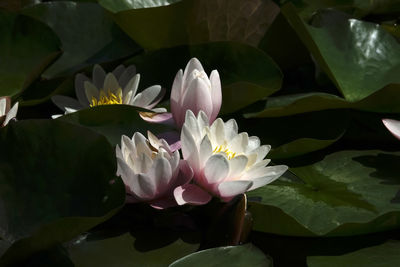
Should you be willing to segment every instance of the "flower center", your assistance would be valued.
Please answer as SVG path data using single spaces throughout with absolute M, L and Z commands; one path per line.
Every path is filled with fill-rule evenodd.
M 120 89 L 118 89 L 116 93 L 117 94 L 112 93 L 109 89 L 106 93 L 104 90 L 100 90 L 100 92 L 99 99 L 96 99 L 96 98 L 92 96 L 90 107 L 98 106 L 103 105 L 121 104 L 123 103 L 122 98 L 122 90 Z
M 226 148 L 226 146 L 222 145 L 218 146 L 217 145 L 213 151 L 213 153 L 217 153 L 224 152 L 227 156 L 229 160 L 230 160 L 236 156 L 236 152 L 233 152 Z

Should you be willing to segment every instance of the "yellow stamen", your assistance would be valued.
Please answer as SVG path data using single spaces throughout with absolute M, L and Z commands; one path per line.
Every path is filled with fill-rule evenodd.
M 213 153 L 217 153 L 224 152 L 227 156 L 229 160 L 230 160 L 236 156 L 236 152 L 233 152 L 226 148 L 226 146 L 225 146 L 219 145 L 221 146 L 216 146 L 214 150 L 213 149 Z
M 120 89 L 118 89 L 116 93 L 117 94 L 112 93 L 109 89 L 107 93 L 103 90 L 100 90 L 100 92 L 99 99 L 96 99 L 96 98 L 92 96 L 90 107 L 98 106 L 103 105 L 121 104 L 123 103 L 122 98 L 122 90 Z

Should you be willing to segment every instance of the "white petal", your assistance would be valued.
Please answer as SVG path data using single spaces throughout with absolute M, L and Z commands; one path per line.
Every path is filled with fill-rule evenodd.
M 245 169 L 248 162 L 248 158 L 247 157 L 243 155 L 239 155 L 229 160 L 230 171 L 228 175 L 228 179 L 231 180 L 238 179 L 243 171 Z
M 229 172 L 229 165 L 228 161 L 225 156 L 224 156 L 220 154 L 213 154 L 207 161 L 204 168 L 204 175 L 208 183 L 211 184 L 218 183 L 224 180 L 227 176 Z
M 250 152 L 250 153 L 255 154 L 257 154 L 257 158 L 256 160 L 257 162 L 265 158 L 266 156 L 269 152 L 271 148 L 271 146 L 269 145 L 263 145 L 259 147 Z
M 280 177 L 283 173 L 287 171 L 288 167 L 284 165 L 279 165 L 275 166 L 265 167 L 265 173 L 266 175 L 262 177 L 252 179 L 253 183 L 253 184 L 249 189 L 249 190 L 253 190 L 260 187 L 270 183 L 274 181 Z
M 76 96 L 78 100 L 83 106 L 87 107 L 89 104 L 89 102 L 86 96 L 84 84 L 86 82 L 90 82 L 89 78 L 84 75 L 79 73 L 79 74 L 76 75 L 75 82 L 75 90 Z
M 128 185 L 134 194 L 135 195 L 143 200 L 151 200 L 155 197 L 157 188 L 156 187 L 155 180 L 144 174 L 136 174 L 131 180 L 130 178 L 130 182 Z
M 145 90 L 138 94 L 134 98 L 131 102 L 130 104 L 139 107 L 148 108 L 150 105 L 158 96 L 162 91 L 161 86 L 157 85 L 155 85 L 150 87 L 145 89 Z
M 94 86 L 100 90 L 103 89 L 104 81 L 106 74 L 102 67 L 100 65 L 96 64 L 93 69 L 92 77 L 94 85 Z
M 253 183 L 252 181 L 244 180 L 237 180 L 235 181 L 226 181 L 219 184 L 218 189 L 220 197 L 225 198 L 229 198 L 241 194 L 245 192 L 251 187 Z
M 227 141 L 229 141 L 235 137 L 238 133 L 238 126 L 235 120 L 234 119 L 230 119 L 224 124 L 225 128 L 225 137 Z
M 108 90 L 112 93 L 115 93 L 119 88 L 120 87 L 116 78 L 113 73 L 108 73 L 105 78 L 104 84 L 104 88 L 103 89 L 107 94 Z
M 4 122 L 3 125 L 7 125 L 10 120 L 16 117 L 18 109 L 18 104 L 20 103 L 16 102 L 13 107 L 9 110 L 7 114 Z
M 118 66 L 113 70 L 112 74 L 114 75 L 117 80 L 119 80 L 120 77 L 125 70 L 124 64 L 123 66 L 122 64 Z
M 400 121 L 395 120 L 391 119 L 383 119 L 382 121 L 387 129 L 398 139 L 400 140 Z
M 228 149 L 232 151 L 237 153 L 241 153 L 245 152 L 248 144 L 248 135 L 246 132 L 242 132 L 234 137 L 228 144 Z
M 171 92 L 170 100 L 171 112 L 175 121 L 175 122 L 178 126 L 183 125 L 185 114 L 185 112 L 181 109 L 180 102 L 181 98 L 183 98 L 182 85 L 182 77 L 183 75 L 182 70 L 179 70 L 175 77 L 172 87 Z
M 182 85 L 184 88 L 188 85 L 185 85 L 185 81 L 189 78 L 187 77 L 192 74 L 193 70 L 204 71 L 204 70 L 200 62 L 197 58 L 192 58 L 188 63 L 185 68 L 183 78 L 183 85 Z
M 219 118 L 214 121 L 210 128 L 211 137 L 210 135 L 211 142 L 212 142 L 215 147 L 216 143 L 217 145 L 221 145 L 224 143 L 225 139 L 225 128 L 222 119 Z
M 7 98 L 3 97 L 5 98 L 1 98 L 0 101 L 0 116 L 4 116 L 6 114 Z
M 222 103 L 222 95 L 221 84 L 219 74 L 217 70 L 213 70 L 211 73 L 210 77 L 211 87 L 211 93 L 213 105 L 213 112 L 212 112 L 210 120 L 213 121 L 218 116 Z
M 98 99 L 99 95 L 99 90 L 91 83 L 87 81 L 84 84 L 85 91 L 86 97 L 89 103 L 91 103 L 93 96 L 96 99 Z
M 148 173 L 148 175 L 150 178 L 155 180 L 155 182 L 157 190 L 157 194 L 159 195 L 164 193 L 170 189 L 169 186 L 172 176 L 172 171 L 171 166 L 167 159 L 160 157 L 162 158 L 157 158 L 154 163 L 153 166 Z
M 187 125 L 183 125 L 181 133 L 181 148 L 183 156 L 184 159 L 187 160 L 190 166 L 195 172 L 199 170 L 199 154 L 198 150 L 197 145 L 190 131 L 186 126 Z
M 211 158 L 212 152 L 212 146 L 210 141 L 207 135 L 202 139 L 200 146 L 200 159 L 200 166 L 204 166 L 204 165 L 210 156 Z
M 152 171 L 153 161 L 150 157 L 150 156 L 144 153 L 140 154 L 140 159 L 133 163 L 136 168 L 137 165 L 137 169 L 135 168 L 135 172 L 138 173 L 148 173 L 151 169 Z M 149 174 L 150 178 L 154 178 L 150 175 Z
M 127 98 L 126 104 L 129 104 L 132 99 L 133 101 L 133 99 L 136 94 L 138 87 L 140 79 L 140 74 L 136 74 L 136 75 L 132 77 L 129 81 L 124 87 L 120 84 L 121 88 L 124 88 L 123 91 L 123 95 L 126 96 L 129 94 L 131 95 L 129 96 L 131 97 Z
M 250 153 L 248 152 L 252 151 L 257 148 L 261 145 L 260 139 L 259 138 L 255 136 L 250 136 L 248 142 L 248 146 L 246 150 L 246 153 Z
M 120 84 L 121 88 L 125 88 L 128 83 L 136 73 L 136 67 L 134 65 L 130 65 L 130 66 L 126 68 L 124 72 L 123 72 L 118 80 L 119 84 Z
M 152 153 L 147 143 L 147 139 L 139 132 L 135 132 L 134 137 L 133 135 L 133 140 L 136 147 L 136 151 L 137 155 L 144 153 L 148 155 L 151 155 Z

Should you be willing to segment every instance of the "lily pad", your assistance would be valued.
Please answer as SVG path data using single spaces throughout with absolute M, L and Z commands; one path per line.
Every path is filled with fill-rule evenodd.
M 61 57 L 41 75 L 47 79 L 60 76 L 67 76 L 89 65 L 120 59 L 131 55 L 140 50 L 136 44 L 126 37 L 107 15 L 105 10 L 96 3 L 84 2 L 62 1 L 42 3 L 23 9 L 22 13 L 41 21 L 49 26 L 57 34 L 61 41 L 63 53 Z M 97 57 L 100 51 L 104 57 Z M 116 45 L 119 49 L 115 50 Z M 67 21 L 68 27 L 65 26 Z
M 118 1 L 104 0 L 99 3 L 114 12 L 114 18 L 116 22 L 129 36 L 143 47 L 150 50 L 171 47 L 179 45 L 201 43 L 217 41 L 234 41 L 257 46 L 263 36 L 279 12 L 279 7 L 271 0 L 248 0 L 244 2 L 240 0 L 224 0 L 220 1 L 206 0 L 164 1 L 157 0 L 151 1 Z
M 41 22 L 25 16 L 8 13 L 0 10 L 0 34 L 2 37 L 0 43 L 0 56 L 1 60 L 0 67 L 0 95 L 4 95 L 13 96 L 21 92 L 29 86 L 41 73 L 58 55 L 60 42 L 55 34 L 46 25 Z
M 182 46 L 150 52 L 133 58 L 127 61 L 126 64 L 134 64 L 137 68 L 138 72 L 142 74 L 141 84 L 148 86 L 159 82 L 163 87 L 171 88 L 173 80 L 179 69 L 184 69 L 186 64 L 192 57 L 196 57 L 200 60 L 208 74 L 214 69 L 218 70 L 221 78 L 223 99 L 221 113 L 229 113 L 240 109 L 246 106 L 270 95 L 280 89 L 282 81 L 282 74 L 280 70 L 270 57 L 260 50 L 247 45 L 231 42 L 218 42 L 199 45 L 187 46 Z
M 297 182 L 291 182 L 283 180 L 248 193 L 250 207 L 254 220 L 254 230 L 284 235 L 305 236 L 321 235 L 330 236 L 348 236 L 378 232 L 397 228 L 400 224 L 400 193 L 399 189 L 400 181 L 398 176 L 400 153 L 390 153 L 374 150 L 376 151 L 341 151 L 326 156 L 323 160 L 312 165 L 289 169 L 296 178 Z
M 138 244 L 137 239 L 128 232 L 120 235 L 102 239 L 90 239 L 90 235 L 83 240 L 79 240 L 67 248 L 71 259 L 76 266 L 88 267 L 93 266 L 111 266 L 120 267 L 137 266 L 166 266 L 176 260 L 197 250 L 200 244 L 193 244 L 185 242 L 182 239 L 172 240 L 168 243 L 161 246 L 150 249 L 142 249 Z M 148 243 L 158 243 L 159 240 L 169 233 L 155 233 L 148 232 Z
M 235 246 L 221 247 L 209 249 L 201 251 L 194 253 L 176 261 L 169 266 L 172 267 L 198 266 L 202 267 L 211 266 L 211 267 L 222 266 L 255 266 L 272 267 L 272 261 L 268 257 L 263 254 L 263 252 L 256 247 L 250 244 L 239 246 Z
M 122 135 L 126 135 L 130 137 L 136 132 L 140 132 L 146 136 L 147 136 L 147 131 L 151 131 L 154 134 L 164 133 L 172 130 L 171 127 L 159 124 L 151 124 L 145 121 L 140 117 L 139 112 L 146 110 L 127 105 L 103 105 L 81 110 L 70 114 L 59 117 L 57 120 L 65 121 L 74 124 L 89 128 L 105 136 L 112 145 L 120 144 Z
M 352 109 L 383 113 L 400 113 L 400 84 L 389 84 L 380 90 L 359 101 L 351 102 L 335 95 L 324 93 L 308 93 L 292 95 L 288 95 L 273 97 L 269 97 L 265 102 L 265 106 L 262 111 L 247 113 L 243 115 L 247 118 L 255 117 L 257 118 L 266 117 L 277 117 L 322 110 L 337 109 Z
M 315 256 L 307 258 L 307 265 L 310 267 L 325 267 L 348 266 L 368 266 L 373 267 L 392 266 L 396 266 L 400 265 L 400 242 L 393 240 L 377 246 L 365 248 L 354 252 L 343 255 L 337 256 Z
M 54 120 L 27 120 L 9 124 L 0 131 L 0 144 L 2 148 L 0 154 L 0 234 L 2 238 L 12 244 L 0 259 L 0 265 L 5 265 L 24 260 L 35 252 L 47 249 L 61 242 L 67 241 L 107 219 L 123 205 L 125 200 L 125 189 L 121 179 L 116 179 L 114 183 L 110 183 L 116 176 L 116 162 L 114 150 L 104 137 L 90 130 L 67 123 Z
M 398 74 L 400 70 L 400 45 L 395 38 L 378 25 L 354 19 L 343 13 L 331 10 L 322 10 L 315 15 L 312 22 L 312 26 L 307 24 L 298 16 L 297 11 L 293 5 L 289 4 L 282 7 L 282 12 L 309 50 L 319 65 L 338 88 L 346 100 L 351 101 L 357 101 L 366 97 L 379 90 L 390 83 L 400 83 L 400 77 Z

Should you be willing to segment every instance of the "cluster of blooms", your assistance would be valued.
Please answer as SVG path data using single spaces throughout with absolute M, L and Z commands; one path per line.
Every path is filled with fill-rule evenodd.
M 183 158 L 181 159 L 179 151 L 173 150 L 166 140 L 158 138 L 149 131 L 147 138 L 140 133 L 135 133 L 132 138 L 122 135 L 121 146 L 117 145 L 116 150 L 118 165 L 117 175 L 120 175 L 126 186 L 127 202 L 146 202 L 155 208 L 161 209 L 173 206 L 186 204 L 199 205 L 208 203 L 212 197 L 217 197 L 226 202 L 238 195 L 265 185 L 280 177 L 288 169 L 285 165 L 267 166 L 269 160 L 265 158 L 270 149 L 270 145 L 261 145 L 258 137 L 250 136 L 246 133 L 238 133 L 238 124 L 232 119 L 226 122 L 217 117 L 222 103 L 221 83 L 218 72 L 214 70 L 208 78 L 199 60 L 194 58 L 189 61 L 184 71 L 179 70 L 174 80 L 171 92 L 171 115 L 177 128 L 181 131 L 180 138 L 181 150 Z M 136 88 L 131 95 L 129 89 L 124 88 L 121 99 L 129 93 L 129 98 L 133 99 Z M 159 102 L 148 97 L 145 104 Z M 101 99 L 97 99 L 98 93 L 92 102 L 97 104 Z M 95 94 L 86 93 L 87 99 Z M 89 85 L 87 81 L 85 91 L 89 91 Z M 115 95 L 116 89 L 115 85 L 111 93 Z M 126 103 L 136 104 L 131 101 Z M 87 106 L 89 101 L 85 99 Z

